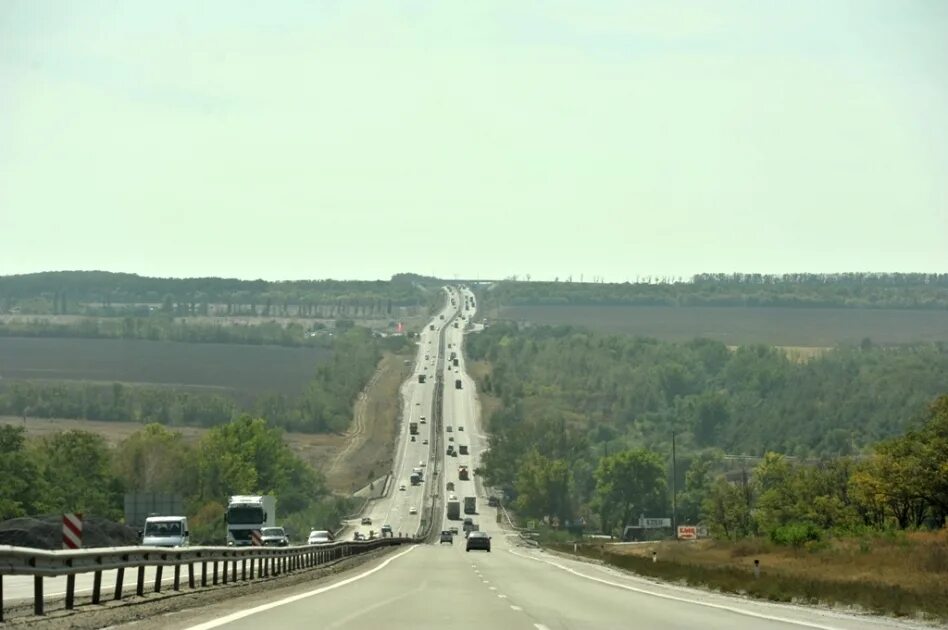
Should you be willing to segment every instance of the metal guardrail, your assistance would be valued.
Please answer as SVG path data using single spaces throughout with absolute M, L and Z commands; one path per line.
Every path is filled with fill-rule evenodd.
M 158 547 L 118 547 L 63 551 L 53 551 L 3 545 L 0 549 L 0 622 L 4 621 L 3 598 L 3 576 L 34 576 L 34 614 L 39 616 L 45 613 L 44 578 L 66 576 L 65 609 L 73 609 L 75 605 L 75 576 L 94 572 L 91 603 L 99 604 L 103 601 L 102 584 L 102 571 L 117 570 L 111 600 L 121 600 L 125 592 L 125 569 L 136 569 L 135 594 L 142 597 L 146 591 L 160 592 L 163 584 L 162 575 L 164 566 L 173 569 L 172 591 L 182 590 L 183 566 L 187 568 L 187 588 L 191 589 L 272 577 L 320 566 L 382 547 L 423 542 L 421 538 L 395 537 L 360 541 L 347 541 L 328 544 L 284 547 L 209 547 L 164 548 Z M 146 589 L 146 567 L 155 567 L 154 583 Z

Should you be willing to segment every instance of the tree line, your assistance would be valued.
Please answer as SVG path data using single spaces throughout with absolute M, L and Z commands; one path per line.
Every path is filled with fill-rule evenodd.
M 153 278 L 133 274 L 96 271 L 62 271 L 18 275 L 0 276 L 0 310 L 40 314 L 81 314 L 103 316 L 148 316 L 155 304 L 163 312 L 180 316 L 213 315 L 295 316 L 302 317 L 350 317 L 391 316 L 394 308 L 407 306 L 424 307 L 440 294 L 424 284 L 431 280 L 407 275 L 394 276 L 390 281 L 350 281 L 328 280 L 284 281 L 245 280 L 222 278 Z
M 331 341 L 332 358 L 317 368 L 314 377 L 297 397 L 266 392 L 247 405 L 230 396 L 178 388 L 131 385 L 119 383 L 110 384 L 22 381 L 0 382 L 0 414 L 24 417 L 61 418 L 148 423 L 177 426 L 209 427 L 227 423 L 244 413 L 252 413 L 285 430 L 314 433 L 344 431 L 350 422 L 352 403 L 371 378 L 384 351 L 400 352 L 410 343 L 405 337 L 375 338 L 366 328 L 354 327 L 333 337 Z
M 529 327 L 495 325 L 465 342 L 469 357 L 490 363 L 479 389 L 499 399 L 501 407 L 490 417 L 491 439 L 481 472 L 489 484 L 502 489 L 526 515 L 562 522 L 582 517 L 611 531 L 641 514 L 669 516 L 673 486 L 683 522 L 714 522 L 714 514 L 731 514 L 740 494 L 747 511 L 727 527 L 745 533 L 748 515 L 758 510 L 756 495 L 767 496 L 766 473 L 754 469 L 754 462 L 779 458 L 818 488 L 835 484 L 846 497 L 858 497 L 859 476 L 893 484 L 891 458 L 881 458 L 892 439 L 906 451 L 921 442 L 900 442 L 894 437 L 915 430 L 931 417 L 925 409 L 948 384 L 948 352 L 939 344 L 884 349 L 868 343 L 856 348 L 839 348 L 804 363 L 793 362 L 780 350 L 760 345 L 735 349 L 707 340 L 678 343 L 601 334 L 568 327 Z M 874 521 L 861 503 L 850 507 L 848 524 L 906 523 L 883 509 Z M 915 504 L 915 521 L 940 518 L 937 503 Z M 837 504 L 832 497 L 819 501 L 810 496 L 799 501 L 825 510 Z M 674 432 L 678 450 L 678 464 L 672 476 L 671 441 Z M 778 519 L 756 526 L 765 529 L 789 524 Z M 728 507 L 714 512 L 707 502 L 713 498 Z
M 893 308 L 902 309 L 948 309 L 948 274 L 896 273 L 844 273 L 840 274 L 697 274 L 689 280 L 671 277 L 638 277 L 634 283 L 574 282 L 571 277 L 564 281 L 546 282 L 503 281 L 484 292 L 485 306 L 570 305 L 619 305 L 695 307 L 700 306 Z
M 126 492 L 182 493 L 191 525 L 192 541 L 198 544 L 223 543 L 225 534 L 223 516 L 228 496 L 240 494 L 276 494 L 279 520 L 298 541 L 314 526 L 333 530 L 349 505 L 330 495 L 323 476 L 294 455 L 283 439 L 282 432 L 259 418 L 243 415 L 231 423 L 213 428 L 196 442 L 189 442 L 179 433 L 156 424 L 147 425 L 114 447 L 110 447 L 102 436 L 84 431 L 66 431 L 29 439 L 23 427 L 0 424 L 0 503 L 0 519 L 75 511 L 121 521 L 123 517 L 123 497 Z

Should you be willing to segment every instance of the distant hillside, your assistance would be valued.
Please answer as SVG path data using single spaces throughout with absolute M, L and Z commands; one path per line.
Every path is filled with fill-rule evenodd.
M 700 274 L 687 281 L 665 278 L 645 278 L 635 283 L 532 282 L 505 281 L 498 283 L 485 292 L 488 307 L 500 307 L 539 305 L 594 305 L 697 306 L 826 307 L 948 310 L 948 274 L 898 273 L 841 273 L 837 274 L 797 274 L 775 275 L 751 274 Z

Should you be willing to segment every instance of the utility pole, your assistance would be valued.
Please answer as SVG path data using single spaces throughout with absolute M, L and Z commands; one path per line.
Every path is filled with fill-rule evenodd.
M 673 532 L 677 541 L 677 476 L 676 453 L 676 437 L 674 429 L 672 432 L 672 461 L 673 465 L 672 478 L 672 526 Z

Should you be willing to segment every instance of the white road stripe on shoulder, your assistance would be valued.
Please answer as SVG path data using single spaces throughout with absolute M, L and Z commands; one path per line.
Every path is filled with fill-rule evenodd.
M 557 562 L 541 558 L 536 558 L 516 552 L 511 549 L 507 549 L 511 554 L 530 560 L 545 563 L 582 578 L 626 590 L 664 599 L 722 610 L 745 616 L 822 630 L 841 630 L 837 627 L 783 617 L 754 612 L 736 607 L 697 600 L 679 596 L 654 592 L 629 585 L 611 581 L 585 574 Z
M 412 551 L 415 547 L 413 546 L 387 559 L 379 565 L 370 570 L 327 586 L 241 611 L 235 612 L 204 623 L 191 626 L 186 630 L 209 630 L 252 615 L 329 591 L 336 589 L 362 579 L 383 569 L 390 563 Z

